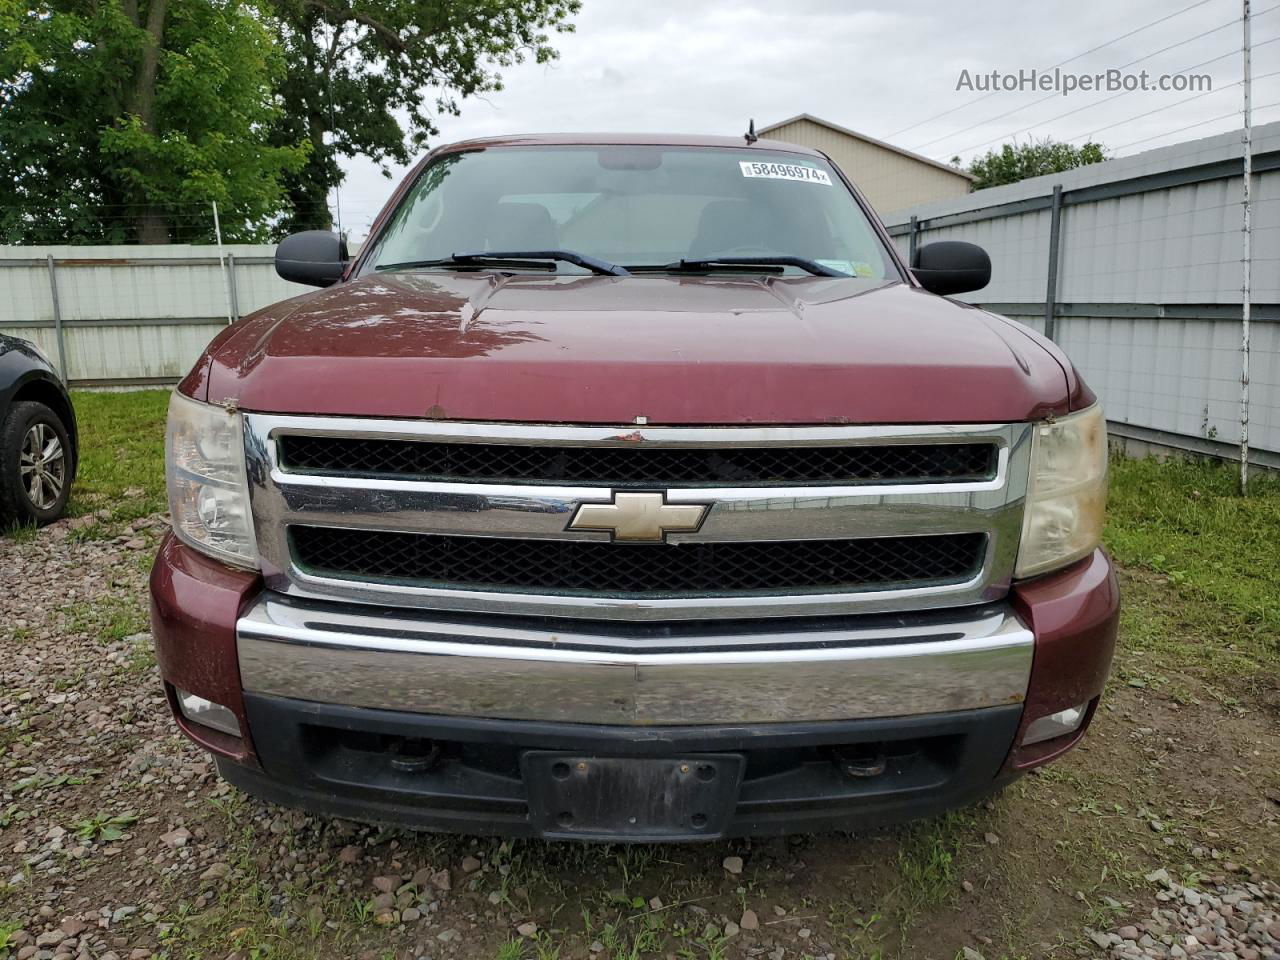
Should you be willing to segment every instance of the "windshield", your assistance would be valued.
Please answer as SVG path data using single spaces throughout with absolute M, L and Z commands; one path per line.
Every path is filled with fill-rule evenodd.
M 720 269 L 800 275 L 815 272 L 796 265 L 766 263 L 769 256 L 806 260 L 834 272 L 875 280 L 900 277 L 866 215 L 831 167 L 820 158 L 777 151 L 696 147 L 624 145 L 500 147 L 446 155 L 426 169 L 403 199 L 377 241 L 364 269 L 432 268 L 457 270 L 458 264 L 430 264 L 462 254 L 567 251 L 635 271 L 681 269 L 681 261 L 751 258 L 752 264 L 716 265 Z M 558 259 L 553 267 L 558 273 L 587 274 L 585 267 Z M 706 265 L 688 264 L 683 269 L 712 269 Z

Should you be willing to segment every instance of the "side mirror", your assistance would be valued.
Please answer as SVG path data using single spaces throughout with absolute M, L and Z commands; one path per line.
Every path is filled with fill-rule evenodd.
M 290 235 L 278 244 L 275 255 L 275 268 L 278 275 L 285 280 L 320 287 L 327 287 L 340 280 L 348 258 L 345 240 L 335 233 L 325 230 L 310 230 Z
M 918 247 L 912 262 L 912 272 L 918 281 L 926 290 L 939 295 L 948 295 L 979 290 L 987 286 L 991 275 L 991 264 L 988 254 L 980 246 L 960 241 L 938 241 Z

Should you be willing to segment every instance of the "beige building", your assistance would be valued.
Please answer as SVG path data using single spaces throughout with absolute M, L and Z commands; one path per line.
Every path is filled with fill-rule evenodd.
M 757 129 L 760 137 L 793 143 L 822 151 L 856 184 L 880 215 L 919 204 L 969 193 L 975 177 L 947 165 L 807 114 L 800 115 Z

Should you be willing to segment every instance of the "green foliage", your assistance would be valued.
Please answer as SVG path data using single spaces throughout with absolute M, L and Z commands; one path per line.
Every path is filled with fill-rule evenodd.
M 1105 148 L 1100 144 L 1088 142 L 1079 147 L 1047 138 L 1041 141 L 1029 140 L 1024 143 L 1005 144 L 997 151 L 990 151 L 970 163 L 968 172 L 978 178 L 974 185 L 975 190 L 1016 182 L 1029 178 L 1076 168 L 1108 159 Z M 959 157 L 951 161 L 959 166 Z
M 203 241 L 212 238 L 211 201 L 233 214 L 223 222 L 225 236 L 240 240 L 258 239 L 283 202 L 283 174 L 301 169 L 307 154 L 306 143 L 267 140 L 283 109 L 274 92 L 285 67 L 272 33 L 253 8 L 238 0 L 0 0 L 0 181 L 12 185 L 0 209 L 0 242 L 54 242 Z
M 12 939 L 14 934 L 21 929 L 21 923 L 16 920 L 9 920 L 5 921 L 0 921 L 0 957 L 7 958 L 11 950 L 16 950 L 16 945 Z
M 292 213 L 286 226 L 290 229 L 329 227 L 327 193 L 342 181 L 338 157 L 364 155 L 380 163 L 408 163 L 438 131 L 434 119 L 441 114 L 458 115 L 461 99 L 502 89 L 499 71 L 529 58 L 543 64 L 556 58 L 549 34 L 572 31 L 568 18 L 580 9 L 580 0 L 263 0 L 277 18 L 278 40 L 288 68 L 279 91 L 286 107 L 271 136 L 277 146 L 306 141 L 311 146 L 305 167 L 286 177 Z
M 112 816 L 100 813 L 75 824 L 76 835 L 79 839 L 89 841 L 95 840 L 110 842 L 121 839 L 125 833 L 125 829 L 138 821 L 138 814 L 128 813 Z
M 501 89 L 500 71 L 530 57 L 541 64 L 557 57 L 549 34 L 568 31 L 579 0 L 186 0 L 0 0 L 0 182 L 13 185 L 0 206 L 0 243 L 208 242 L 213 236 L 211 202 L 219 203 L 224 237 L 241 241 L 265 240 L 293 229 L 329 226 L 328 193 L 342 181 L 339 158 L 364 154 L 380 163 L 408 163 L 437 131 L 436 116 L 458 113 L 461 99 Z
M 301 169 L 307 154 L 306 145 L 267 142 L 267 129 L 278 121 L 281 111 L 273 96 L 272 81 L 283 73 L 283 62 L 267 29 L 242 4 L 184 0 L 175 9 L 164 36 L 175 49 L 166 50 L 161 63 L 162 82 L 157 86 L 155 130 L 149 129 L 139 116 L 130 114 L 103 131 L 102 148 L 114 175 L 131 187 L 130 194 L 149 204 L 194 204 L 202 208 L 217 200 L 225 214 L 223 233 L 234 239 L 263 239 L 261 225 L 278 212 L 283 194 L 282 175 Z

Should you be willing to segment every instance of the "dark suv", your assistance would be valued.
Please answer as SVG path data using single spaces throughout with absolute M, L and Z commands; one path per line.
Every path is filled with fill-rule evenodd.
M 77 424 L 68 392 L 48 359 L 30 342 L 0 334 L 0 526 L 44 524 L 59 518 L 65 510 L 78 459 Z

